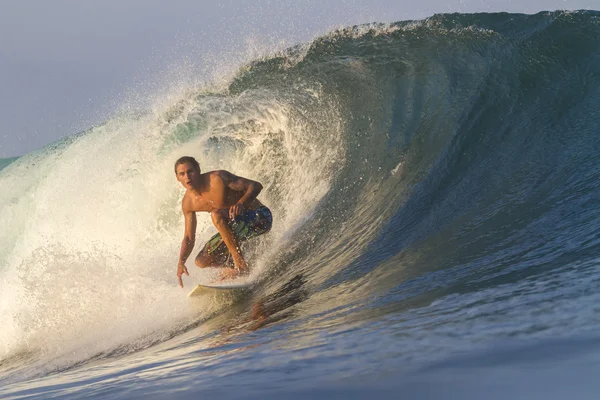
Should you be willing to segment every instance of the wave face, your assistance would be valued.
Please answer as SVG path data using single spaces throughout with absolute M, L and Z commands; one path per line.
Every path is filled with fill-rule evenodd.
M 350 362 L 344 357 L 367 345 L 368 351 L 357 353 L 362 366 L 335 369 L 345 377 L 411 363 L 430 361 L 453 352 L 489 346 L 494 341 L 562 338 L 598 330 L 600 316 L 595 312 L 600 246 L 600 135 L 600 13 L 592 12 L 523 14 L 438 15 L 424 21 L 350 27 L 243 67 L 225 89 L 193 89 L 169 105 L 142 115 L 121 115 L 95 128 L 19 158 L 0 170 L 0 218 L 0 365 L 8 382 L 42 377 L 68 369 L 72 375 L 92 362 L 124 362 L 160 346 L 216 348 L 216 364 L 234 371 L 219 343 L 224 340 L 252 341 L 222 329 L 255 315 L 257 303 L 264 313 L 253 321 L 272 327 L 264 335 L 285 342 L 275 355 L 247 352 L 261 359 L 270 379 L 285 378 L 279 369 L 293 355 L 310 361 L 296 367 L 305 378 Z M 176 286 L 175 268 L 183 227 L 180 206 L 181 193 L 172 171 L 174 160 L 183 155 L 197 156 L 203 170 L 226 169 L 264 183 L 261 200 L 272 208 L 275 219 L 273 233 L 257 241 L 249 256 L 259 283 L 249 299 L 205 299 L 190 303 Z M 199 366 L 186 384 L 190 390 L 217 378 Z M 199 217 L 197 244 L 215 233 L 208 217 Z M 210 277 L 210 272 L 191 270 L 187 284 Z M 153 354 L 167 364 L 179 357 Z M 140 370 L 151 362 L 137 360 Z

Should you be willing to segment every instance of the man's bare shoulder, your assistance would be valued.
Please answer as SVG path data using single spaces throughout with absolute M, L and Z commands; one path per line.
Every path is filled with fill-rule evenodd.
M 229 172 L 230 171 L 222 170 L 216 170 L 208 172 L 211 183 L 215 181 L 220 182 L 225 182 L 231 179 L 234 175 Z
M 182 210 L 184 214 L 188 213 L 193 211 L 193 201 L 189 190 L 186 190 L 186 192 L 182 200 Z
M 211 177 L 215 176 L 216 177 L 221 177 L 225 176 L 232 175 L 230 171 L 224 170 L 220 169 L 222 170 L 215 170 L 207 172 L 208 175 L 209 173 Z

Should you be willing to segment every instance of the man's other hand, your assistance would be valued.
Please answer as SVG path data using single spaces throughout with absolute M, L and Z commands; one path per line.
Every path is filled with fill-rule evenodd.
M 237 216 L 242 216 L 244 212 L 245 209 L 243 204 L 242 203 L 238 203 L 230 207 L 229 211 L 229 215 L 230 219 L 234 219 Z

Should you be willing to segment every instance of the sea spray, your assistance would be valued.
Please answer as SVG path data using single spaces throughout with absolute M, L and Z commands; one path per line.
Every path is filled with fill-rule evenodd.
M 22 157 L 0 179 L 25 193 L 21 194 L 13 189 L 10 196 L 17 196 L 16 205 L 8 196 L 2 211 L 4 226 L 15 226 L 5 232 L 4 242 L 13 245 L 3 259 L 2 322 L 2 350 L 5 357 L 23 352 L 50 361 L 51 365 L 67 365 L 122 346 L 135 349 L 208 316 L 218 306 L 206 301 L 191 307 L 176 284 L 175 269 L 183 227 L 180 206 L 182 191 L 173 174 L 173 161 L 185 154 L 197 157 L 203 170 L 227 169 L 237 174 L 261 181 L 266 187 L 260 198 L 274 210 L 276 224 L 261 255 L 255 251 L 253 274 L 259 274 L 267 261 L 289 237 L 298 223 L 308 215 L 328 189 L 333 165 L 343 153 L 340 144 L 340 125 L 333 102 L 322 101 L 317 91 L 303 88 L 287 88 L 278 92 L 250 91 L 237 96 L 202 93 L 180 101 L 177 116 L 170 107 L 166 112 L 133 117 L 118 117 L 81 135 Z M 199 216 L 197 242 L 201 243 L 215 232 L 208 216 Z M 189 288 L 196 280 L 216 278 L 213 273 L 197 271 L 191 257 L 188 266 L 192 276 L 183 278 Z M 306 109 L 298 113 L 300 102 Z

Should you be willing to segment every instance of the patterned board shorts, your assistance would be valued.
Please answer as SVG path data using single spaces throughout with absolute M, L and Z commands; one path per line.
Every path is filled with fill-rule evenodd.
M 235 220 L 230 220 L 229 224 L 239 242 L 242 242 L 265 233 L 269 232 L 272 226 L 272 215 L 270 210 L 266 206 L 262 206 L 254 210 L 245 210 L 243 216 L 238 216 Z M 201 252 L 203 254 L 212 255 L 214 254 L 221 257 L 228 257 L 229 251 L 220 234 L 216 233 L 206 244 Z

